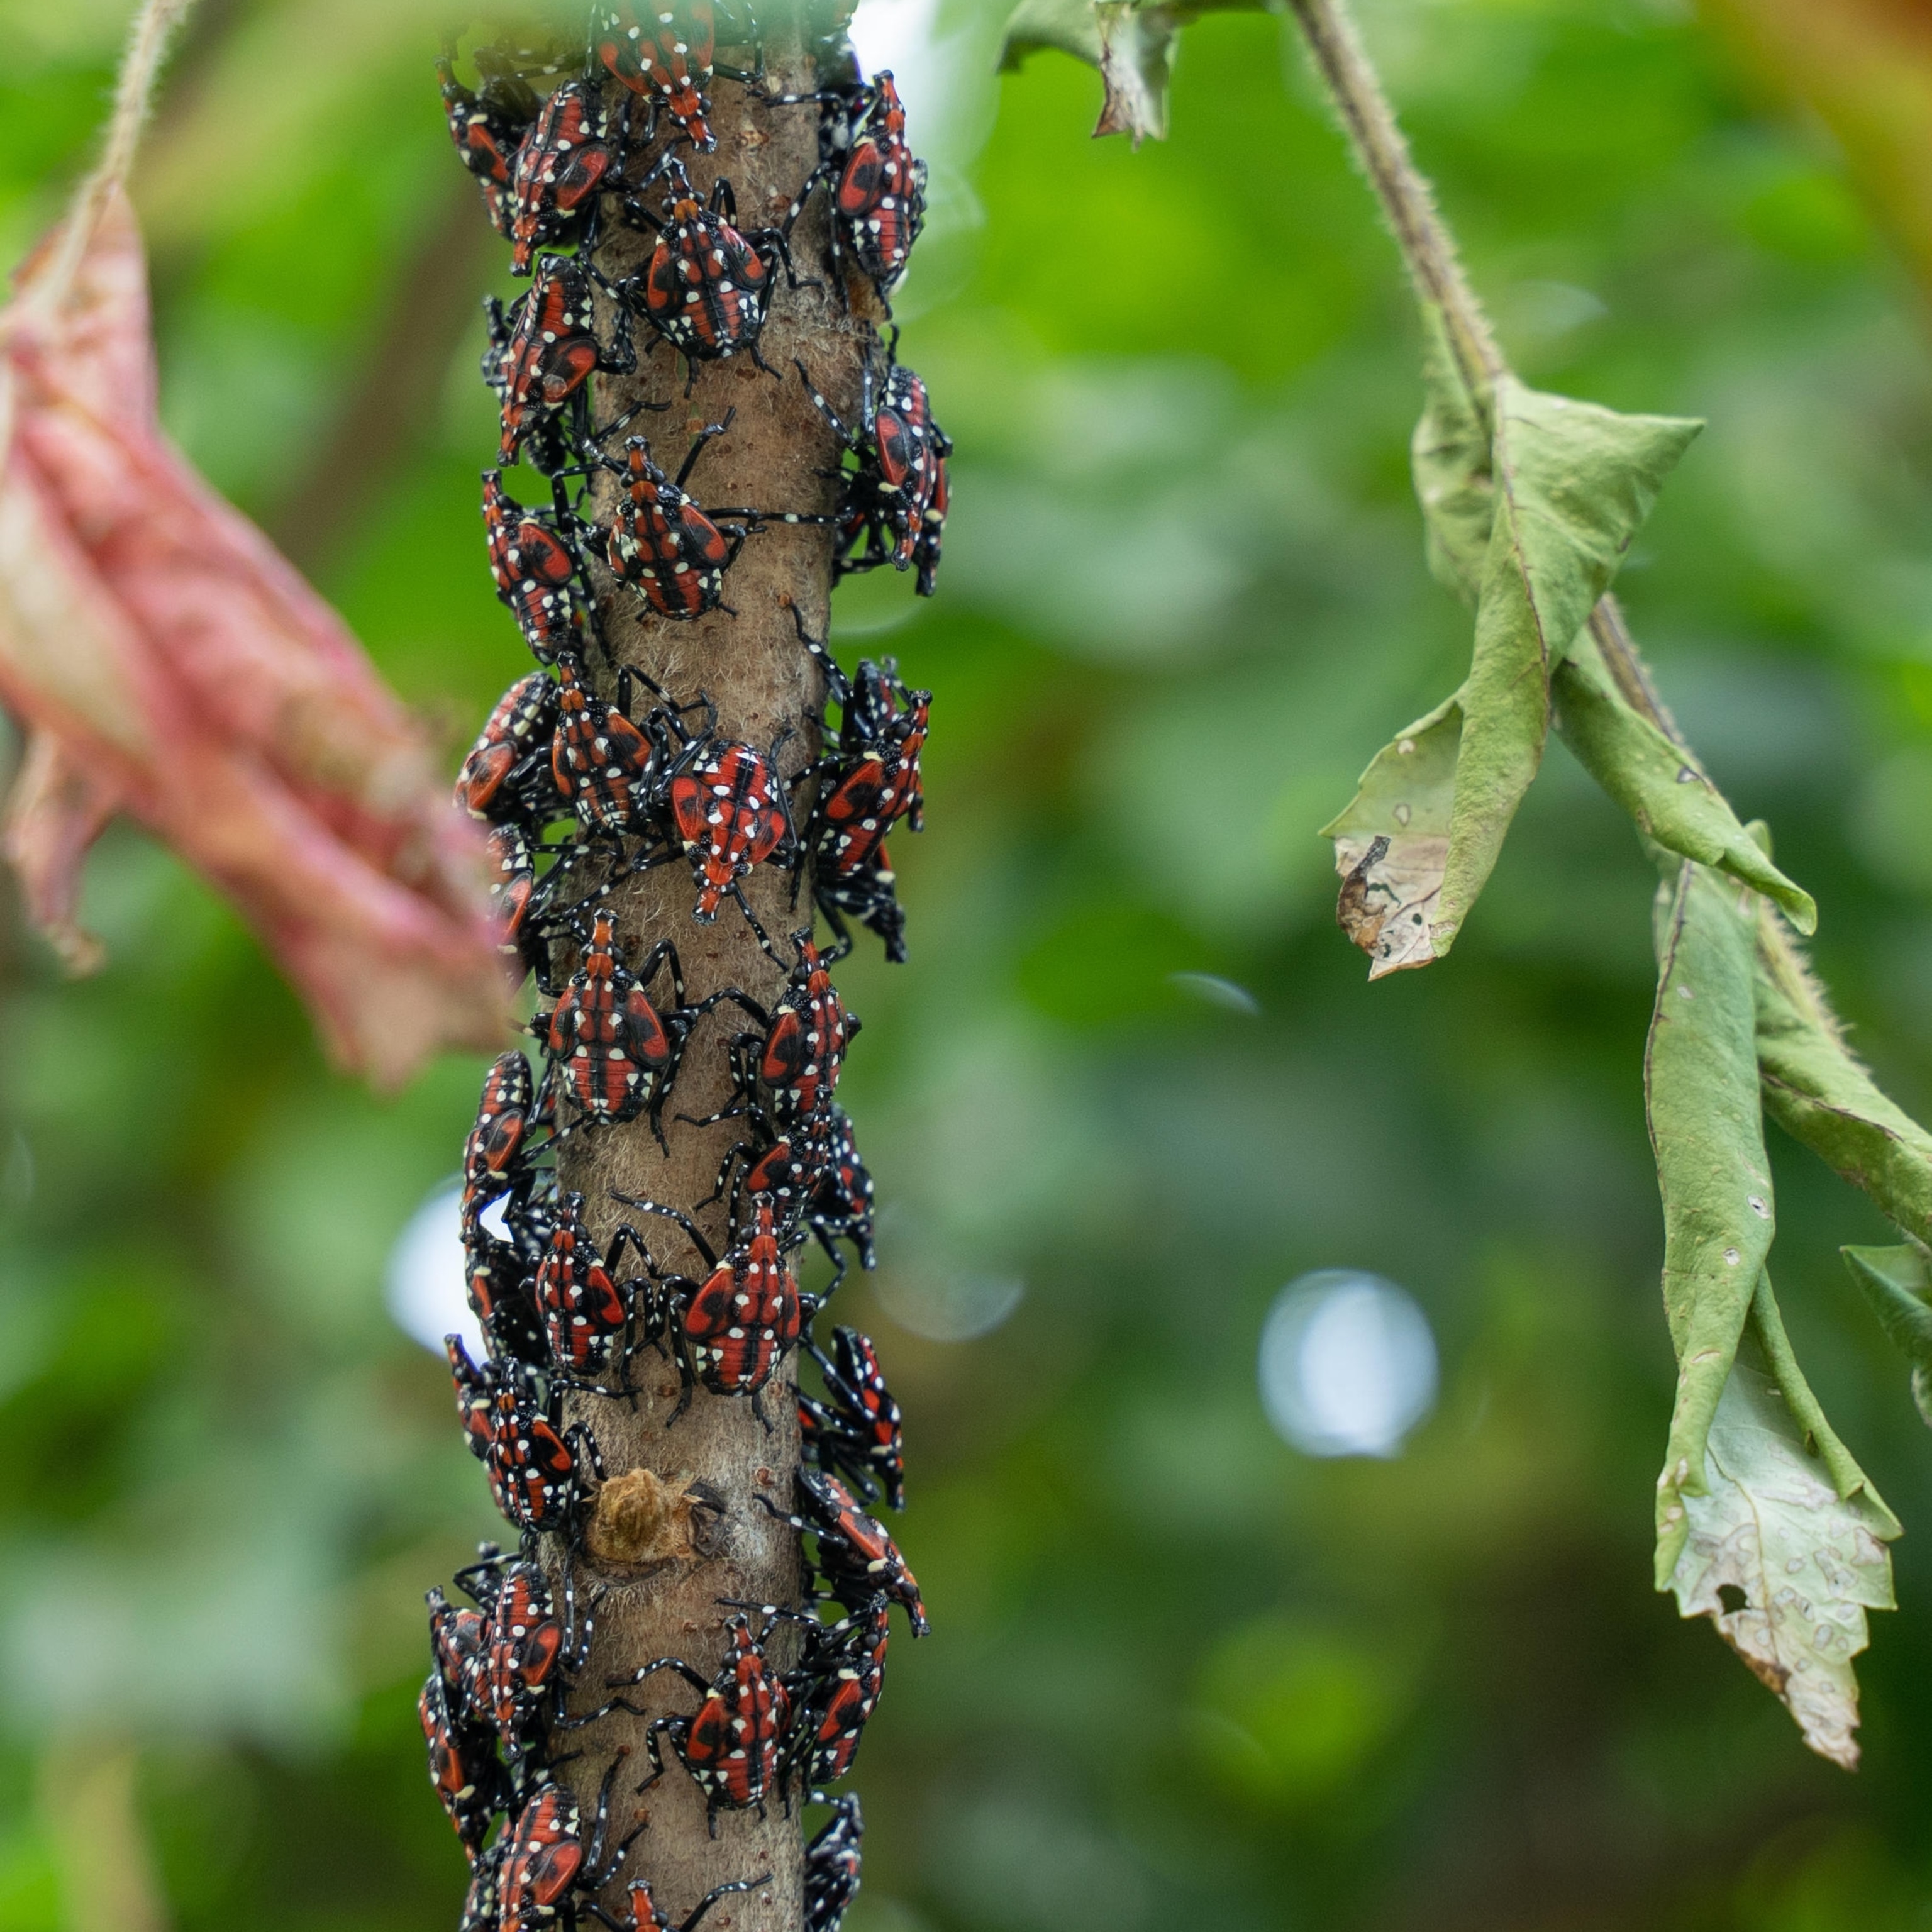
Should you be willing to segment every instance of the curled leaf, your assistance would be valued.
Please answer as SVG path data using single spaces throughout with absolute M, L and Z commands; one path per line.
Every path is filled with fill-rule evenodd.
M 1643 834 L 1672 852 L 1726 872 L 1773 899 L 1807 934 L 1816 928 L 1816 904 L 1774 866 L 1702 771 L 1650 720 L 1633 707 L 1610 677 L 1598 644 L 1586 629 L 1553 676 L 1552 694 L 1558 727 L 1573 751 L 1606 793 L 1628 812 Z
M 1664 479 L 1702 424 L 1687 419 L 1630 416 L 1529 389 L 1506 374 L 1496 385 L 1491 460 L 1495 513 L 1479 579 L 1472 667 L 1463 692 L 1464 722 L 1444 884 L 1430 933 L 1435 955 L 1446 954 L 1492 869 L 1514 814 L 1539 766 L 1549 722 L 1549 679 L 1608 586 Z
M 1424 334 L 1424 409 L 1411 439 L 1411 464 L 1414 488 L 1424 516 L 1428 562 L 1436 579 L 1472 606 L 1476 602 L 1494 515 L 1490 420 L 1493 396 L 1474 394 L 1465 382 L 1449 345 L 1446 323 L 1438 305 L 1426 299 L 1420 304 Z
M 1406 968 L 1426 964 L 1435 956 L 1429 937 L 1433 910 L 1442 887 L 1462 723 L 1460 692 L 1408 727 L 1372 760 L 1349 806 L 1320 834 L 1334 842 L 1336 865 L 1344 880 L 1337 907 L 1337 920 L 1353 942 L 1371 956 L 1370 980 Z
M 1703 1492 L 1706 1441 L 1773 1237 L 1773 1193 L 1762 1132 L 1754 1040 L 1753 910 L 1739 904 L 1741 890 L 1706 868 L 1688 862 L 1677 867 L 1659 933 L 1659 985 L 1645 1060 L 1646 1108 L 1663 1201 L 1666 1238 L 1663 1283 L 1666 1317 L 1678 1365 L 1678 1386 L 1656 1505 L 1657 1586 L 1668 1588 L 1689 1528 L 1685 1499 Z
M 111 190 L 77 258 L 51 237 L 27 265 L 0 322 L 0 700 L 28 729 L 30 749 L 9 808 L 4 840 L 35 914 L 73 964 L 94 964 L 98 950 L 73 924 L 78 869 L 88 845 L 114 812 L 136 818 L 208 878 L 249 919 L 307 999 L 335 1057 L 392 1084 L 439 1045 L 494 1045 L 508 1017 L 507 994 L 488 926 L 479 844 L 436 780 L 424 736 L 339 620 L 252 524 L 212 491 L 159 430 L 141 238 L 125 197 Z
M 1704 1480 L 1683 1496 L 1687 1529 L 1666 1581 L 1684 1616 L 1707 1616 L 1755 1674 L 1787 1706 L 1813 1750 L 1850 1770 L 1857 1764 L 1858 1688 L 1852 1660 L 1869 1643 L 1867 1610 L 1894 1607 L 1888 1542 L 1900 1533 L 1899 1525 L 1829 1427 L 1792 1355 L 1767 1275 L 1761 1275 L 1751 1309 L 1751 1334 L 1738 1348 L 1708 1429 Z
M 1864 1293 L 1887 1336 L 1911 1364 L 1910 1389 L 1922 1417 L 1932 1426 L 1932 1256 L 1919 1244 L 1911 1243 L 1894 1247 L 1844 1246 L 1840 1250 L 1852 1276 Z
M 1007 22 L 1001 50 L 1001 68 L 1016 68 L 1033 50 L 1051 47 L 1070 54 L 1100 70 L 1105 87 L 1104 105 L 1094 134 L 1129 134 L 1136 148 L 1144 137 L 1166 138 L 1168 95 L 1174 46 L 1180 29 L 1208 11 L 1262 10 L 1267 0 L 1021 0 Z
M 1756 967 L 1756 1041 L 1764 1106 L 1772 1118 L 1844 1178 L 1862 1189 L 1894 1222 L 1916 1240 L 1932 1240 L 1932 1135 L 1886 1096 L 1850 1052 L 1823 999 L 1790 944 L 1767 912 L 1762 919 Z

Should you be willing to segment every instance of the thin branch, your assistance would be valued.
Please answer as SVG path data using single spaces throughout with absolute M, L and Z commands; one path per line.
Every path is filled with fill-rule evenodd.
M 1508 370 L 1481 304 L 1463 271 L 1452 235 L 1438 211 L 1428 182 L 1414 166 L 1407 144 L 1356 30 L 1340 0 L 1290 0 L 1316 64 L 1348 134 L 1357 159 L 1370 181 L 1419 295 L 1441 309 L 1464 385 L 1485 402 L 1495 381 Z
M 194 0 L 146 0 L 133 22 L 117 85 L 115 105 L 99 162 L 77 188 L 61 238 L 58 256 L 37 291 L 36 298 L 52 308 L 62 303 L 104 208 L 124 181 L 136 152 L 152 104 L 156 81 L 170 36 L 191 8 Z

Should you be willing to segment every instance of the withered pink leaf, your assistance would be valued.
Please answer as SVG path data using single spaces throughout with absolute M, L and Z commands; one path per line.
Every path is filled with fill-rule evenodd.
M 28 733 L 29 750 L 8 810 L 4 842 L 35 918 L 76 968 L 98 962 L 98 949 L 73 924 L 79 865 L 108 817 L 123 811 L 162 838 L 236 902 L 307 1000 L 335 1058 L 388 1086 L 441 1046 L 495 1046 L 507 1021 L 508 995 L 488 915 L 480 842 L 436 779 L 425 736 L 339 618 L 254 526 L 210 488 L 159 429 L 142 247 L 131 208 L 112 190 L 70 277 L 51 236 L 24 267 L 0 322 L 0 700 Z

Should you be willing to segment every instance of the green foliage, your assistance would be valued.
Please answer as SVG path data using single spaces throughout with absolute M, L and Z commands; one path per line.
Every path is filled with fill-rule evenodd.
M 1754 923 L 1736 890 L 1694 862 L 1678 865 L 1660 892 L 1658 946 L 1660 976 L 1645 1059 L 1646 1106 L 1664 1213 L 1664 1306 L 1680 1368 L 1664 1472 L 1658 1485 L 1656 1566 L 1659 1588 L 1667 1586 L 1687 1532 L 1682 1497 L 1704 1492 L 1706 1441 L 1772 1244 L 1775 1210 L 1760 1114 L 1753 1037 L 1752 956 Z
M 1895 1607 L 1886 1542 L 1900 1528 L 1828 1426 L 1790 1348 L 1766 1275 L 1760 1275 L 1753 1308 L 1755 1345 L 1730 1365 L 1698 1456 L 1707 1479 L 1678 1504 L 1685 1520 L 1671 1570 L 1664 1580 L 1685 1616 L 1706 1615 L 1762 1680 L 1789 1706 L 1812 1749 L 1848 1769 L 1856 1767 L 1857 1687 L 1850 1660 L 1868 1646 L 1867 1609 Z
M 1646 1501 L 1674 1362 L 1655 1302 L 1662 1250 L 1637 1067 L 1655 973 L 1642 910 L 1654 884 L 1624 814 L 1552 745 L 1451 963 L 1370 988 L 1331 925 L 1335 881 L 1312 826 L 1348 795 L 1391 724 L 1425 713 L 1463 676 L 1468 616 L 1430 579 L 1418 544 L 1408 451 L 1419 343 L 1386 238 L 1365 218 L 1363 184 L 1258 14 L 1190 28 L 1174 75 L 1171 136 L 1138 154 L 1088 140 L 1102 88 L 1070 60 L 1034 59 L 976 95 L 1001 23 L 968 9 L 944 116 L 912 94 L 913 133 L 945 198 L 900 302 L 904 352 L 960 447 L 940 596 L 919 606 L 890 572 L 841 590 L 839 649 L 880 653 L 936 693 L 929 830 L 895 841 L 913 959 L 892 973 L 862 956 L 841 977 L 865 1018 L 849 1100 L 893 1216 L 876 1280 L 842 1288 L 839 1316 L 876 1336 L 910 1418 L 914 1508 L 904 1526 L 936 1621 L 892 1673 L 857 1770 L 868 1824 L 865 1886 L 849 1932 L 1136 1932 L 1156 1924 L 1348 1932 L 1390 1924 L 1619 1932 L 1918 1932 L 1932 1730 L 1932 1622 L 1909 1608 L 1859 1659 L 1865 1764 L 1847 1780 L 1798 1747 L 1788 1720 L 1650 1592 Z M 137 842 L 118 838 L 95 867 L 86 909 L 115 956 L 103 981 L 62 983 L 11 923 L 0 956 L 0 1923 L 52 1932 L 68 1922 L 41 1774 L 50 1729 L 83 1741 L 119 1728 L 141 1745 L 141 1810 L 178 1932 L 418 1932 L 454 1923 L 461 1858 L 423 1779 L 412 1706 L 426 1664 L 421 1592 L 496 1526 L 457 1437 L 441 1364 L 388 1322 L 377 1257 L 451 1168 L 482 1067 L 453 1064 L 379 1106 L 316 1064 L 303 1022 L 232 922 Z M 1823 907 L 1821 969 L 1873 1078 L 1916 1109 L 1932 1093 L 1932 875 L 1922 821 L 1932 766 L 1924 532 L 1932 527 L 1932 397 L 1896 274 L 1847 205 L 1828 157 L 1764 116 L 1687 14 L 1620 0 L 1403 1 L 1367 26 L 1525 382 L 1711 423 L 1618 574 L 1686 734 L 1738 816 L 1778 826 L 1780 862 Z M 162 348 L 173 417 L 274 521 L 314 447 L 277 425 L 336 420 L 394 301 L 416 330 L 448 328 L 444 398 L 401 458 L 344 484 L 347 531 L 315 566 L 392 676 L 447 719 L 452 764 L 489 703 L 528 664 L 481 560 L 476 289 L 409 278 L 446 208 L 476 218 L 440 124 L 428 58 L 435 23 L 254 1 L 196 81 L 211 146 L 157 235 Z M 1858 1462 L 1913 1532 L 1893 1547 L 1900 1599 L 1932 1601 L 1932 1465 L 1894 1358 L 1833 1252 L 1890 1240 L 1885 1222 L 1781 1131 L 1767 1131 L 1780 1231 L 1778 1284 L 1796 1348 Z M 1270 1299 L 1304 1270 L 1359 1265 L 1421 1300 L 1442 1351 L 1439 1413 L 1397 1460 L 1312 1463 L 1269 1432 L 1255 1396 L 1255 1348 Z M 44 118 L 7 118 L 0 219 L 16 253 L 54 206 L 110 74 L 122 22 L 113 9 L 8 14 L 8 100 L 46 98 Z M 68 1329 L 107 1288 L 163 1310 L 111 1383 Z M 1207 293 L 1160 273 L 1166 237 L 1203 208 L 1244 238 Z M 936 1342 L 902 1322 L 1002 1279 L 1027 1290 L 988 1334 Z M 1199 969 L 1246 988 L 1258 1016 L 1204 1006 L 1166 976 Z M 1832 250 L 1780 227 L 1767 207 L 1838 209 Z M 265 344 L 264 374 L 195 346 Z

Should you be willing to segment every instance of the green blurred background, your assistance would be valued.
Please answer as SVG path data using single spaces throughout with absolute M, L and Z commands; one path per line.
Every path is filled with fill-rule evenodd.
M 1932 1927 L 1932 1445 L 1834 1255 L 1842 1241 L 1886 1238 L 1859 1199 L 1786 1142 L 1776 1148 L 1780 1292 L 1826 1407 L 1910 1532 L 1862 1667 L 1867 1764 L 1855 1779 L 1809 1757 L 1784 1712 L 1702 1625 L 1651 1592 L 1648 1522 L 1672 1372 L 1656 1292 L 1660 1231 L 1641 1108 L 1650 880 L 1628 828 L 1558 746 L 1452 962 L 1374 988 L 1331 920 L 1334 884 L 1316 829 L 1390 732 L 1460 674 L 1466 621 L 1426 576 L 1405 444 L 1418 392 L 1414 325 L 1390 251 L 1276 20 L 1223 16 L 1191 29 L 1172 103 L 1173 139 L 1091 142 L 1097 78 L 1042 56 L 996 81 L 997 12 L 867 0 L 862 38 L 901 65 L 936 216 L 905 290 L 906 354 L 958 445 L 940 596 L 916 607 L 902 579 L 841 592 L 838 635 L 934 692 L 929 830 L 895 841 L 914 958 L 895 970 L 863 947 L 846 981 L 866 1024 L 845 1094 L 889 1204 L 878 1279 L 846 1290 L 910 1416 L 911 1506 L 903 1539 L 935 1634 L 896 1648 L 889 1691 L 862 1754 L 866 1886 L 851 1932 L 1156 1932 L 1156 1928 L 1736 1928 L 1738 1932 Z M 451 1172 L 481 1062 L 446 1062 L 382 1104 L 331 1076 L 301 1012 L 226 910 L 131 835 L 96 855 L 86 912 L 113 962 L 100 979 L 63 984 L 9 902 L 0 944 L 0 1932 L 372 1932 L 452 1925 L 464 1880 L 422 1768 L 420 1592 L 461 1560 L 494 1520 L 436 1359 L 396 1325 L 384 1277 L 399 1230 Z M 1932 381 L 1918 298 L 1846 184 L 1828 140 L 1768 104 L 1720 41 L 1672 0 L 1381 0 L 1365 20 L 1509 351 L 1530 380 L 1625 408 L 1699 414 L 1712 425 L 1666 493 L 1621 580 L 1669 698 L 1741 812 L 1769 818 L 1782 862 L 1819 895 L 1817 957 L 1886 1084 L 1921 1114 L 1932 1102 Z M 472 190 L 447 148 L 431 70 L 436 23 L 420 10 L 361 0 L 204 0 L 136 182 L 150 232 L 170 425 L 344 608 L 410 700 L 443 722 L 452 760 L 493 698 L 526 665 L 484 572 L 475 472 L 491 436 L 476 296 L 500 274 Z M 1257 1394 L 1263 1318 L 1306 1270 L 1365 1268 L 1401 1283 L 1427 1312 L 1442 1356 L 1434 1414 L 1395 1457 L 1316 1460 L 1271 1430 Z M 110 1 L 0 4 L 0 254 L 17 258 L 74 178 L 124 23 Z M 1259 1010 L 1244 1014 L 1172 976 L 1234 982 Z

